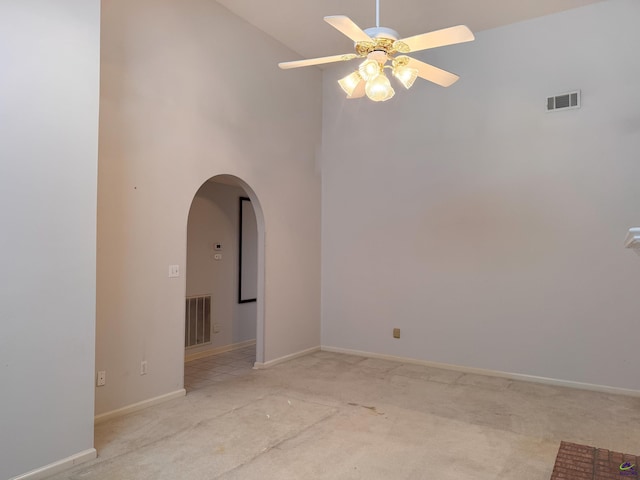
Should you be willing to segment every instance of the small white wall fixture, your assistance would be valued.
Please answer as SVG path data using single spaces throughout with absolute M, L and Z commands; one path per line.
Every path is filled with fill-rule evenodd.
M 636 254 L 640 256 L 640 227 L 634 227 L 629 229 L 625 241 L 625 247 L 633 250 Z

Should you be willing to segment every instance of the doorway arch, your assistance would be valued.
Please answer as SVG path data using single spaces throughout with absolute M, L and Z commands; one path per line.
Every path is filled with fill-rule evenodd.
M 199 193 L 203 188 L 211 190 L 213 184 L 217 184 L 237 187 L 238 193 L 237 197 L 245 197 L 250 199 L 255 215 L 257 238 L 256 292 L 255 311 L 255 361 L 259 363 L 264 362 L 265 355 L 264 338 L 265 327 L 264 322 L 265 264 L 265 224 L 262 206 L 255 191 L 242 179 L 236 176 L 228 174 L 219 174 L 211 177 L 204 181 L 193 194 L 187 215 L 187 233 L 189 229 L 189 220 L 192 209 Z M 220 239 L 210 238 L 211 258 L 214 258 L 216 253 L 224 256 L 226 248 L 223 244 L 219 252 L 215 252 L 215 245 Z M 184 284 L 184 291 L 188 293 L 189 268 L 187 267 L 186 274 L 183 278 Z M 188 262 L 189 250 L 187 235 L 185 235 L 185 242 Z M 184 328 L 184 342 L 187 337 L 187 328 Z M 212 337 L 215 331 L 212 324 Z M 237 199 L 235 205 L 239 207 Z

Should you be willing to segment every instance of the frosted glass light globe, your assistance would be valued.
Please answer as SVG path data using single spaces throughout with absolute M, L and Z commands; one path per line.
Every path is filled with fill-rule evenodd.
M 416 69 L 405 66 L 401 66 L 393 69 L 393 74 L 402 84 L 408 90 L 413 84 L 417 78 L 418 74 L 418 70 Z
M 376 102 L 388 100 L 394 96 L 395 92 L 390 83 L 388 78 L 382 73 L 368 80 L 365 87 L 365 93 L 371 100 Z
M 358 71 L 354 71 L 354 72 L 339 80 L 338 82 L 340 86 L 347 95 L 351 96 L 358 85 L 362 80 L 362 79 Z
M 381 66 L 377 61 L 369 59 L 363 62 L 359 67 L 359 72 L 361 77 L 365 80 L 369 80 L 380 74 L 381 70 Z

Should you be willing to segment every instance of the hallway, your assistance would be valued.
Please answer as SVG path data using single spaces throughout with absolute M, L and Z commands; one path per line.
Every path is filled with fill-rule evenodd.
M 255 362 L 255 345 L 251 345 L 239 349 L 191 361 L 185 363 L 185 372 L 184 381 L 185 389 L 189 392 L 209 386 L 221 381 L 244 375 L 252 371 L 253 366 Z

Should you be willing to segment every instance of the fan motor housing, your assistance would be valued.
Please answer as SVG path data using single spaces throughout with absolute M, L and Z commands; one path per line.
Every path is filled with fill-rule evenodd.
M 384 27 L 372 27 L 367 29 L 363 31 L 373 39 L 380 38 L 386 38 L 394 40 L 394 41 L 400 39 L 398 32 L 390 28 Z
M 388 56 L 386 52 L 381 50 L 375 50 L 367 54 L 367 58 L 371 59 L 383 64 L 388 60 Z

